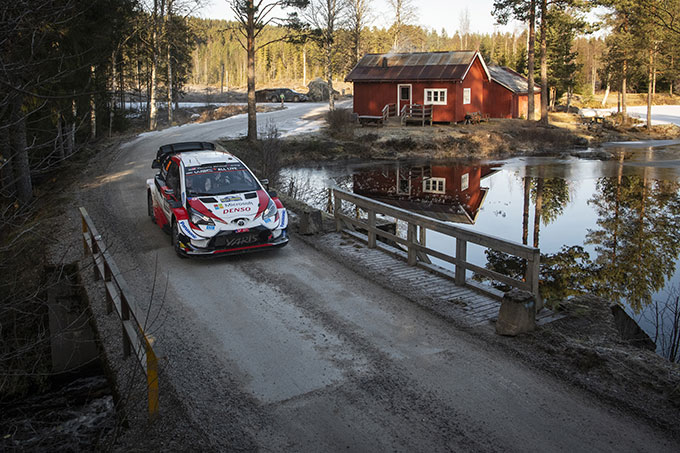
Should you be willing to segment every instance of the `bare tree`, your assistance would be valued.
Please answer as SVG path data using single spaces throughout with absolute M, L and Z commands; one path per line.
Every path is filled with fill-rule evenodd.
M 336 30 L 341 24 L 345 18 L 346 8 L 346 4 L 345 0 L 312 0 L 307 8 L 304 12 L 304 17 L 315 31 L 318 41 L 324 52 L 324 63 L 329 93 L 329 106 L 330 110 L 334 110 L 333 81 L 333 58 L 337 49 L 334 43 Z
M 351 36 L 353 47 L 353 66 L 357 63 L 361 57 L 361 50 L 363 35 L 363 31 L 373 20 L 371 8 L 371 0 L 348 0 L 348 24 Z
M 257 50 L 261 49 L 274 42 L 289 40 L 293 38 L 295 31 L 301 28 L 296 12 L 289 13 L 287 18 L 276 17 L 275 13 L 280 9 L 291 7 L 303 9 L 309 4 L 309 0 L 282 0 L 265 2 L 264 0 L 229 0 L 230 8 L 234 13 L 239 26 L 237 30 L 240 36 L 239 42 L 247 54 L 247 92 L 248 114 L 248 140 L 257 140 L 257 129 L 255 87 L 255 55 Z M 279 38 L 257 45 L 256 41 L 263 29 L 269 25 L 287 27 L 290 32 Z
M 399 51 L 403 45 L 403 40 L 404 26 L 415 22 L 417 18 L 417 8 L 415 5 L 413 0 L 387 0 L 394 14 L 394 21 L 393 25 L 394 29 L 394 35 L 393 48 L 395 51 Z

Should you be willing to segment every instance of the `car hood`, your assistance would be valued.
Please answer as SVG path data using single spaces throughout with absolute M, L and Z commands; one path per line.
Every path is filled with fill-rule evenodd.
M 269 196 L 263 189 L 258 191 L 239 194 L 220 195 L 210 196 L 204 196 L 187 199 L 189 206 L 196 211 L 214 220 L 215 222 L 230 225 L 236 225 L 242 220 L 241 225 L 250 223 L 258 218 L 266 209 L 270 200 Z

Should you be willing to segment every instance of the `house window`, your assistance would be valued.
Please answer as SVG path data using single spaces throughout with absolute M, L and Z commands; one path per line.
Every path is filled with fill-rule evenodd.
M 447 105 L 447 89 L 424 89 L 424 100 L 425 98 L 424 104 L 429 105 Z
M 444 194 L 446 186 L 445 183 L 445 178 L 438 178 L 432 177 L 434 178 L 428 178 L 423 181 L 423 192 L 432 193 Z
M 405 86 L 400 86 L 400 100 L 403 101 L 410 101 L 411 95 L 411 87 L 407 85 Z
M 461 180 L 461 191 L 464 191 L 468 189 L 469 187 L 469 173 L 466 173 L 462 175 Z
M 471 102 L 471 88 L 464 88 L 463 91 L 463 104 L 470 104 Z

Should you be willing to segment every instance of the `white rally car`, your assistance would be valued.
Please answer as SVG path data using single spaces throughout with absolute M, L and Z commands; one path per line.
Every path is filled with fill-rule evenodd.
M 171 235 L 171 240 L 176 252 L 181 256 L 197 255 L 206 256 L 253 251 L 285 246 L 288 242 L 287 229 L 287 213 L 275 192 L 266 190 L 267 180 L 259 181 L 243 162 L 217 145 L 206 142 L 187 142 L 164 145 L 160 147 L 151 167 L 160 171 L 154 178 L 147 180 L 148 214 L 156 224 Z

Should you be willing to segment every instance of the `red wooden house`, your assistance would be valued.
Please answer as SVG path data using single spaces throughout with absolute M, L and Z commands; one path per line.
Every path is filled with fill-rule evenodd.
M 354 112 L 360 115 L 380 116 L 384 105 L 397 103 L 399 112 L 405 104 L 433 105 L 432 119 L 436 122 L 458 122 L 464 120 L 466 113 L 485 112 L 485 91 L 491 79 L 487 66 L 479 53 L 474 51 L 453 51 L 451 52 L 433 52 L 378 54 L 367 54 L 357 64 L 344 80 L 354 82 Z
M 509 68 L 493 65 L 487 65 L 491 78 L 486 87 L 484 112 L 489 114 L 493 118 L 513 118 L 526 117 L 528 105 L 528 82 L 526 78 Z M 535 107 L 540 107 L 540 88 L 536 86 L 534 90 L 535 102 Z

